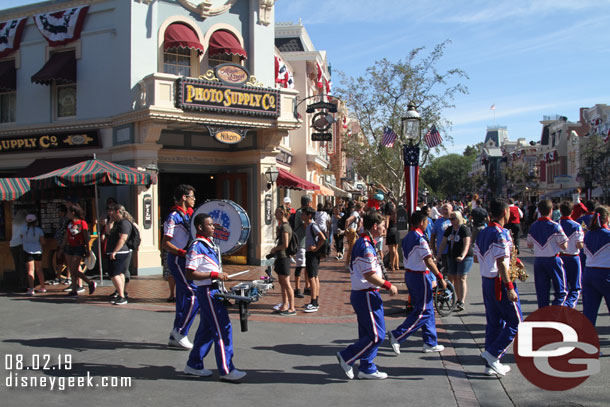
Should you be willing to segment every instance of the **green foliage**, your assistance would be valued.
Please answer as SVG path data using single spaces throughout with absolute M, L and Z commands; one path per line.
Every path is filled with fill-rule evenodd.
M 580 169 L 578 174 L 579 178 L 586 182 L 599 185 L 603 192 L 604 197 L 610 198 L 610 142 L 605 142 L 599 134 L 588 136 L 581 141 L 580 152 Z
M 454 197 L 452 196 L 460 197 L 472 192 L 475 188 L 473 181 L 469 174 L 476 156 L 464 156 L 456 154 L 450 154 L 435 159 L 426 167 L 420 173 L 421 178 L 433 195 L 441 198 Z
M 468 145 L 465 149 L 463 155 L 465 156 L 469 156 L 476 157 L 477 155 L 481 149 L 484 143 L 480 142 L 472 146 Z
M 463 78 L 468 79 L 467 75 L 460 69 L 451 69 L 443 73 L 438 72 L 436 66 L 441 58 L 449 40 L 437 45 L 428 55 L 421 55 L 425 48 L 417 48 L 411 51 L 406 58 L 395 63 L 386 59 L 377 61 L 367 69 L 365 75 L 356 78 L 348 77 L 341 73 L 341 85 L 335 92 L 348 105 L 352 116 L 360 123 L 362 133 L 360 137 L 352 136 L 343 138 L 343 148 L 347 156 L 354 159 L 354 166 L 359 175 L 382 183 L 392 190 L 396 196 L 404 196 L 404 170 L 402 158 L 402 149 L 406 142 L 401 135 L 401 117 L 406 113 L 408 103 L 414 103 L 422 118 L 421 125 L 420 147 L 422 151 L 420 165 L 424 166 L 432 156 L 432 152 L 421 139 L 429 127 L 434 123 L 442 135 L 444 143 L 453 141 L 447 132 L 452 124 L 442 115 L 446 110 L 455 107 L 452 103 L 457 93 L 467 94 L 467 88 L 458 81 Z M 393 148 L 380 146 L 385 125 L 391 128 L 399 135 Z M 442 145 L 434 149 L 437 153 L 444 149 Z

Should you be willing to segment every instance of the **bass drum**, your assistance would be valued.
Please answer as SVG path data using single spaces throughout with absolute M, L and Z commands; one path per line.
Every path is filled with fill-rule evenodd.
M 214 236 L 214 241 L 218 246 L 222 255 L 228 255 L 235 252 L 245 245 L 249 237 L 251 226 L 249 218 L 244 209 L 235 202 L 228 200 L 208 200 L 196 209 L 191 219 L 191 234 L 194 239 L 196 234 L 196 229 L 194 225 L 194 220 L 197 215 L 201 213 L 206 213 L 210 215 L 214 222 L 215 227 Z

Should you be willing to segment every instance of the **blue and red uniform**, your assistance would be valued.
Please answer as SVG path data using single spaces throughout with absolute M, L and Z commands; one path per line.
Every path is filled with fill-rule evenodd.
M 584 248 L 587 258 L 587 265 L 583 277 L 583 314 L 595 325 L 602 297 L 605 299 L 608 310 L 610 314 L 610 230 L 607 225 L 603 225 L 600 229 L 594 230 L 589 230 L 586 234 L 584 240 Z
M 167 258 L 167 264 L 176 284 L 176 303 L 175 307 L 176 311 L 173 327 L 180 335 L 188 335 L 188 332 L 199 309 L 199 305 L 195 293 L 196 287 L 191 280 L 187 279 L 185 273 L 185 257 L 179 256 L 173 253 L 168 253 Z M 184 212 L 181 207 L 175 206 L 172 210 L 164 223 L 164 236 L 169 239 L 169 242 L 179 249 L 185 249 L 190 239 L 190 215 Z
M 482 289 L 486 315 L 485 350 L 498 359 L 502 357 L 514 339 L 519 325 L 522 320 L 520 301 L 512 302 L 508 300 L 507 291 L 498 273 L 497 260 L 502 259 L 508 269 L 512 245 L 512 240 L 508 230 L 495 222 L 491 222 L 488 226 L 479 233 L 475 244 L 474 253 L 480 265 L 480 271 L 482 278 Z M 513 283 L 515 291 L 518 295 L 517 285 Z
M 535 286 L 537 298 L 538 307 L 541 308 L 549 305 L 550 299 L 550 288 L 552 283 L 554 290 L 554 299 L 551 305 L 566 305 L 567 289 L 565 271 L 562 259 L 558 256 L 561 250 L 560 246 L 569 241 L 562 228 L 558 223 L 554 222 L 548 217 L 541 217 L 530 226 L 529 233 L 527 239 L 528 245 L 533 245 L 535 258 L 534 269 Z
M 432 256 L 431 250 L 423 232 L 418 227 L 410 230 L 403 240 L 402 247 L 404 256 L 405 282 L 409 290 L 413 310 L 407 317 L 392 333 L 395 339 L 400 343 L 407 339 L 414 332 L 421 328 L 423 341 L 428 346 L 433 347 L 437 345 L 437 336 L 433 303 L 433 296 L 432 281 L 428 277 L 429 271 L 425 263 L 426 259 Z
M 595 214 L 595 212 L 588 211 L 583 215 L 577 218 L 572 218 L 584 229 L 585 233 L 588 229 Z M 583 249 L 580 253 L 581 266 L 583 271 L 585 270 L 586 266 L 586 255 L 584 250 Z
M 232 326 L 225 305 L 213 295 L 218 291 L 212 288 L 212 282 L 210 278 L 203 280 L 194 280 L 197 298 L 201 308 L 200 315 L 200 321 L 189 357 L 187 365 L 193 369 L 200 370 L 204 368 L 203 360 L 214 343 L 217 367 L 221 376 L 227 375 L 235 368 L 232 361 L 233 356 L 232 337 Z M 186 264 L 186 269 L 202 272 L 222 272 L 219 250 L 212 240 L 198 235 L 196 240 L 191 245 L 187 253 Z
M 584 238 L 584 233 L 580 224 L 571 219 L 570 216 L 560 218 L 560 225 L 564 231 L 568 238 L 568 245 L 567 249 L 561 252 L 560 255 L 563 262 L 566 275 L 566 280 L 568 292 L 565 305 L 572 308 L 576 307 L 581 291 L 581 284 L 582 272 L 580 256 L 579 257 L 580 250 L 576 245 L 583 242 Z

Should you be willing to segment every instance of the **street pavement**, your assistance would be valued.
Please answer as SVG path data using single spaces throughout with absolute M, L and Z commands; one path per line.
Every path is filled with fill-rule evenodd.
M 394 356 L 387 340 L 382 345 L 375 363 L 391 377 L 383 381 L 348 380 L 337 363 L 335 353 L 354 341 L 357 335 L 356 321 L 349 304 L 349 275 L 339 262 L 331 258 L 322 262 L 320 312 L 312 314 L 298 313 L 297 317 L 281 317 L 271 314 L 270 306 L 280 300 L 278 285 L 258 303 L 252 305 L 248 332 L 240 332 L 238 316 L 235 310 L 231 311 L 236 367 L 247 372 L 247 377 L 239 384 L 219 382 L 213 351 L 205 359 L 205 367 L 215 372 L 211 378 L 199 378 L 182 374 L 189 352 L 168 349 L 166 345 L 173 318 L 173 305 L 165 302 L 168 286 L 161 278 L 135 278 L 129 286 L 130 303 L 121 307 L 109 305 L 105 297 L 114 290 L 108 286 L 100 287 L 93 296 L 82 295 L 78 301 L 68 301 L 58 287 L 51 287 L 50 293 L 32 298 L 11 294 L 0 294 L 0 306 L 3 311 L 0 327 L 0 348 L 4 361 L 0 387 L 1 405 L 7 407 L 40 404 L 47 406 L 62 406 L 79 403 L 88 407 L 125 405 L 134 406 L 165 406 L 177 403 L 219 407 L 257 405 L 276 406 L 387 405 L 430 406 L 607 406 L 610 398 L 610 318 L 603 303 L 598 324 L 602 352 L 601 371 L 574 389 L 561 392 L 544 391 L 529 383 L 520 373 L 514 362 L 512 347 L 503 361 L 512 365 L 512 371 L 501 379 L 483 375 L 483 363 L 479 356 L 483 348 L 485 321 L 478 264 L 470 272 L 466 311 L 437 319 L 439 342 L 447 347 L 442 353 L 422 353 L 421 335 L 417 333 L 402 344 L 400 356 Z M 74 376 L 92 376 L 95 384 L 100 384 L 102 377 L 131 377 L 131 386 L 127 388 L 109 388 L 105 387 L 57 389 L 7 387 L 7 379 L 16 379 L 7 368 L 11 360 L 15 363 L 21 354 L 25 358 L 24 366 L 35 367 L 37 358 L 42 362 L 49 358 L 48 370 L 19 370 L 19 377 L 36 377 L 59 381 Z M 387 328 L 395 328 L 404 318 L 404 286 L 401 272 L 393 272 L 390 277 L 400 288 L 400 298 L 385 296 Z M 531 254 L 525 249 L 522 257 L 530 273 L 530 279 L 519 286 L 525 316 L 536 309 Z M 264 274 L 262 268 L 253 268 L 246 278 L 252 279 Z M 72 356 L 71 370 L 58 359 Z M 250 266 L 229 266 L 230 273 Z M 296 302 L 299 310 L 306 304 L 307 298 Z M 193 339 L 198 319 L 189 336 Z

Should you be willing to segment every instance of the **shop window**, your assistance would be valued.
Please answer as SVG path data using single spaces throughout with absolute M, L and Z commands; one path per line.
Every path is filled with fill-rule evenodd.
M 16 121 L 15 117 L 16 113 L 16 92 L 4 92 L 0 94 L 0 123 L 12 123 Z
M 76 83 L 60 84 L 56 82 L 54 87 L 55 93 L 55 110 L 57 118 L 76 117 L 76 106 L 77 88 Z
M 187 48 L 171 48 L 164 52 L 164 72 L 167 73 L 182 76 L 191 77 L 191 65 L 192 51 Z

